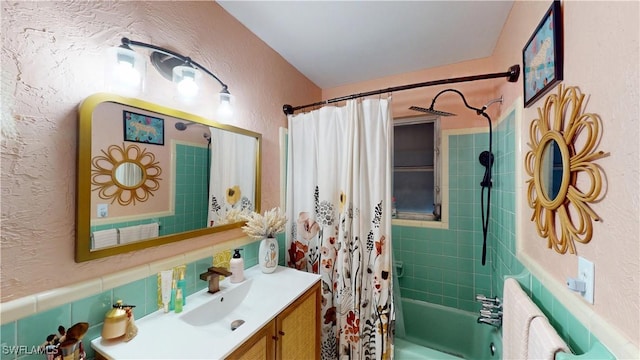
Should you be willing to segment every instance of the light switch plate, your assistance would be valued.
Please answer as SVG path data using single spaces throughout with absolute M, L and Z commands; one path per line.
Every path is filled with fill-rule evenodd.
M 589 261 L 582 257 L 579 257 L 578 268 L 578 278 L 586 283 L 586 290 L 582 295 L 585 300 L 591 304 L 595 303 L 594 302 L 594 266 L 593 262 Z

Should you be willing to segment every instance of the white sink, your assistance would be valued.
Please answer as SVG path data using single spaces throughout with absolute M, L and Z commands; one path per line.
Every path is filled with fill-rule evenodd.
M 273 274 L 263 274 L 257 266 L 245 270 L 246 281 L 236 284 L 231 284 L 228 277 L 219 283 L 221 291 L 211 295 L 206 288 L 188 297 L 182 313 L 158 311 L 136 320 L 138 335 L 130 341 L 95 339 L 91 342 L 92 347 L 110 359 L 223 359 L 259 330 L 319 280 L 320 276 L 279 266 Z M 231 329 L 232 323 L 236 320 L 244 321 L 236 330 Z
M 248 279 L 243 282 L 233 287 L 223 290 L 211 295 L 211 299 L 180 316 L 180 320 L 190 325 L 200 328 L 210 334 L 216 336 L 222 336 L 232 333 L 232 322 L 239 320 L 245 321 L 252 318 L 256 310 L 251 308 L 254 302 L 252 298 L 246 299 L 252 287 L 253 279 Z

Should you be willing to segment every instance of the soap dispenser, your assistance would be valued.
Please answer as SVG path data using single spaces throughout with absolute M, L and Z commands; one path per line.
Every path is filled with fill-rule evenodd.
M 244 263 L 243 259 L 240 254 L 241 249 L 234 249 L 234 253 L 230 262 L 230 270 L 232 274 L 230 277 L 230 283 L 238 283 L 244 281 Z

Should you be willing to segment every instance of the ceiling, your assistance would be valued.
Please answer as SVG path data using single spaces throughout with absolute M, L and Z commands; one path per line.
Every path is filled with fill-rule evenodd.
M 319 87 L 325 89 L 358 82 L 490 56 L 513 4 L 512 0 L 488 1 L 276 1 L 218 1 L 221 6 Z

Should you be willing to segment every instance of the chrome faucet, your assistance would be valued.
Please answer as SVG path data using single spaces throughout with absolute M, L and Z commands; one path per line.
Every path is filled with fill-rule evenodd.
M 500 327 L 502 323 L 502 319 L 500 318 L 494 318 L 478 317 L 477 319 L 477 323 L 482 323 L 490 325 L 494 327 Z
M 482 323 L 490 325 L 494 327 L 499 328 L 502 324 L 503 311 L 502 301 L 497 296 L 493 298 L 489 298 L 479 293 L 476 297 L 476 302 L 481 302 L 480 317 L 477 318 L 477 323 Z
M 497 296 L 493 298 L 488 298 L 484 295 L 480 294 L 477 294 L 476 297 L 476 301 L 481 302 L 484 304 L 492 304 L 498 306 L 500 306 L 502 302 L 501 301 Z
M 220 276 L 230 276 L 232 273 L 226 269 L 221 267 L 209 267 L 207 272 L 200 274 L 200 279 L 204 281 L 208 281 L 209 285 L 208 286 L 208 292 L 213 294 L 220 291 L 219 282 Z
M 502 312 L 503 309 L 502 304 L 495 305 L 495 304 L 483 302 L 481 312 L 484 311 L 496 313 L 497 312 L 503 313 Z
M 480 310 L 480 314 L 482 317 L 489 318 L 499 318 L 503 316 L 503 312 L 501 311 L 494 312 L 490 310 L 486 310 L 482 309 L 484 310 Z

